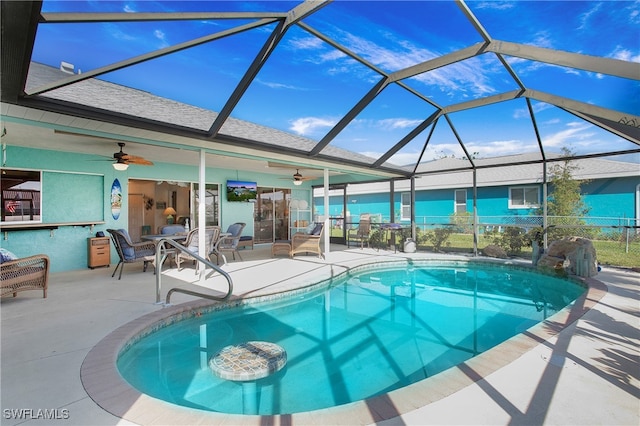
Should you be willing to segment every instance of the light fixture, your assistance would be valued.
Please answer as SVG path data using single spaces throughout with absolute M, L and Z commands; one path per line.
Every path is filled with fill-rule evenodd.
M 118 171 L 123 171 L 127 170 L 129 165 L 121 159 L 118 159 L 117 162 L 116 162 L 112 164 L 114 169 Z
M 294 185 L 298 186 L 302 185 L 303 181 L 301 180 L 295 180 L 293 181 Z
M 298 186 L 302 184 L 303 182 L 303 178 L 298 169 L 297 169 L 295 174 L 293 176 L 294 180 L 293 181 L 294 185 Z
M 173 224 L 174 222 L 174 215 L 176 215 L 177 214 L 175 209 L 172 207 L 168 207 L 164 210 L 163 214 L 167 216 L 167 223 L 169 224 Z

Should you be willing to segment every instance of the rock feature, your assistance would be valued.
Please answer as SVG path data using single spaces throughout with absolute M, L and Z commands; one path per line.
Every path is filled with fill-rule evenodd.
M 508 257 L 507 254 L 504 249 L 496 245 L 487 245 L 482 251 L 483 255 L 488 256 L 486 257 L 501 258 L 503 259 Z
M 537 263 L 538 268 L 549 268 L 557 270 L 555 271 L 563 270 L 570 274 L 576 275 L 582 277 L 591 277 L 597 275 L 598 269 L 596 252 L 590 239 L 579 237 L 566 237 L 560 240 L 553 241 Z

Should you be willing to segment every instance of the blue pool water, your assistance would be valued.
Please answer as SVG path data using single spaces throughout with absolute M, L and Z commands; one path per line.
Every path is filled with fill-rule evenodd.
M 274 302 L 227 309 L 180 321 L 142 337 L 119 355 L 118 368 L 124 378 L 138 390 L 154 397 L 183 406 L 228 413 L 247 413 L 247 399 L 252 398 L 251 409 L 262 415 L 294 413 L 339 405 L 389 392 L 427 378 L 456 365 L 520 333 L 574 301 L 585 289 L 576 283 L 526 270 L 481 263 L 441 263 L 388 268 L 366 268 L 315 291 Z M 286 350 L 288 359 L 285 369 L 250 385 L 217 378 L 208 367 L 208 360 L 225 346 L 257 340 L 275 343 Z

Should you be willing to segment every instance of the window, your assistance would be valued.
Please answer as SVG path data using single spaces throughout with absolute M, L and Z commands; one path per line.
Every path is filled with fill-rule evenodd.
M 461 189 L 455 190 L 454 199 L 454 213 L 458 214 L 467 212 L 467 189 Z
M 410 221 L 411 219 L 411 194 L 409 193 L 402 193 L 401 196 L 401 220 L 404 221 Z
M 22 170 L 2 169 L 1 218 L 1 223 L 18 223 L 41 222 L 41 172 L 37 171 Z
M 509 188 L 509 208 L 537 208 L 540 206 L 540 202 L 539 187 L 520 187 L 518 188 Z

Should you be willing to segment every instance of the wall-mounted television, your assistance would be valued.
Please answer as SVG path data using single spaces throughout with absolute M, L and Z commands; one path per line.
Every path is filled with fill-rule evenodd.
M 255 182 L 232 180 L 227 180 L 226 186 L 227 188 L 227 201 L 234 202 L 248 202 L 253 201 L 257 199 L 257 183 Z

